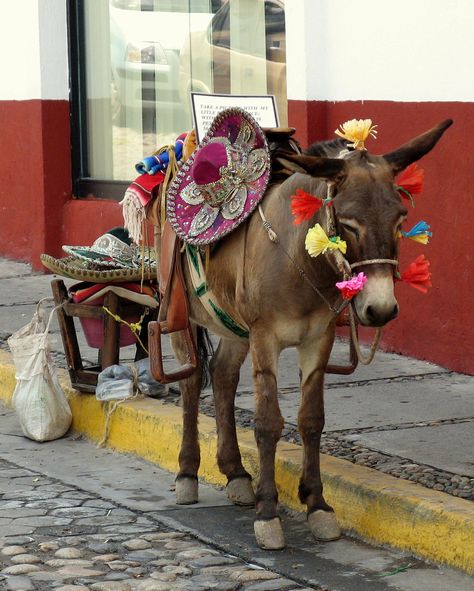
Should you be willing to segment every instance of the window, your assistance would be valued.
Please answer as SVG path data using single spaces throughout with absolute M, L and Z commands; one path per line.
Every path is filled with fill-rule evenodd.
M 92 194 L 98 197 L 121 199 L 126 186 L 136 175 L 134 165 L 161 146 L 174 143 L 177 136 L 192 127 L 190 91 L 236 94 L 276 94 L 281 124 L 286 125 L 286 89 L 284 7 L 283 0 L 74 0 L 70 5 L 70 32 L 72 85 L 73 149 L 75 193 L 78 197 Z

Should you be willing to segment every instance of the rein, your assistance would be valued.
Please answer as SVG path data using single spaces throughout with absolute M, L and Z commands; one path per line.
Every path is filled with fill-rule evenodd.
M 313 283 L 304 270 L 282 245 L 276 233 L 271 226 L 270 222 L 266 218 L 260 204 L 258 210 L 269 239 L 278 246 L 298 271 L 301 277 L 326 304 L 331 312 L 337 317 L 349 306 L 349 320 L 352 340 L 359 362 L 364 365 L 369 365 L 372 361 L 375 355 L 381 336 L 382 328 L 376 328 L 374 337 L 370 346 L 368 356 L 364 355 L 360 347 L 357 329 L 357 321 L 350 300 L 344 300 L 337 308 L 326 298 L 318 287 Z M 358 267 L 375 264 L 390 264 L 398 268 L 398 260 L 381 258 L 361 260 L 351 264 L 339 250 L 330 252 L 334 257 L 336 265 L 343 276 L 344 280 L 349 279 L 352 275 L 352 270 Z M 326 206 L 328 235 L 332 236 L 336 235 L 336 222 L 334 212 L 332 208 Z M 333 197 L 333 184 L 328 182 L 327 185 L 327 196 L 325 203 L 329 203 Z

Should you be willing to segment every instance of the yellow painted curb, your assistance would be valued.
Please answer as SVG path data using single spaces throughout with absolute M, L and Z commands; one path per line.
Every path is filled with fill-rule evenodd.
M 334 508 L 339 522 L 342 528 L 370 540 L 406 550 L 426 559 L 458 568 L 468 573 L 474 573 L 474 504 L 431 489 L 326 455 L 321 455 L 321 467 L 326 499 Z M 107 446 L 119 451 L 134 453 L 171 471 L 177 471 L 177 460 L 181 439 L 181 408 L 151 399 L 139 399 L 118 405 L 110 420 L 110 428 Z M 90 395 L 79 393 L 70 388 L 68 377 L 64 372 L 63 386 L 68 396 L 73 414 L 73 430 L 99 442 L 105 433 L 105 406 Z M 298 511 L 303 510 L 297 495 L 302 455 L 301 447 L 282 441 L 278 446 L 276 475 L 281 504 Z M 210 483 L 225 485 L 225 480 L 218 470 L 216 463 L 216 435 L 215 420 L 201 414 L 199 419 L 201 452 L 200 476 Z M 254 477 L 258 474 L 258 457 L 252 431 L 240 428 L 238 433 L 244 465 Z M 14 371 L 9 354 L 0 350 L 0 398 L 9 403 L 14 386 Z

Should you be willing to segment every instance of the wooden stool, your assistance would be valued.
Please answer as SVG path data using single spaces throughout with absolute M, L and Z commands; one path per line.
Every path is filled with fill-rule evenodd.
M 101 306 L 95 306 L 73 303 L 62 280 L 56 279 L 51 282 L 55 306 L 62 305 L 57 309 L 57 314 L 66 360 L 72 386 L 79 391 L 94 393 L 97 385 L 98 375 L 104 368 L 114 364 L 119 364 L 120 340 L 120 324 L 110 315 L 104 312 Z M 73 317 L 85 318 L 102 319 L 104 328 L 103 344 L 99 351 L 97 365 L 85 368 L 83 364 L 74 323 Z M 105 295 L 104 307 L 122 318 L 133 314 L 141 316 L 145 308 L 141 305 L 119 297 L 114 293 L 110 292 Z M 143 322 L 140 337 L 141 341 L 147 346 L 147 324 L 152 318 L 148 317 L 147 322 Z M 134 361 L 147 357 L 147 353 L 137 343 L 137 350 Z

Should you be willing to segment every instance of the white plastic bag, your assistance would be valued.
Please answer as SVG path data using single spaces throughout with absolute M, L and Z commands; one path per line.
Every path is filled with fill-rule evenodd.
M 61 438 L 68 430 L 72 420 L 72 416 L 68 401 L 59 383 L 49 347 L 48 340 L 48 332 L 55 308 L 51 313 L 45 327 L 43 304 L 52 298 L 45 298 L 38 303 L 35 313 L 30 323 L 15 332 L 8 340 L 8 344 L 12 353 L 16 371 L 16 384 L 12 401 L 24 434 L 28 438 L 41 442 Z

